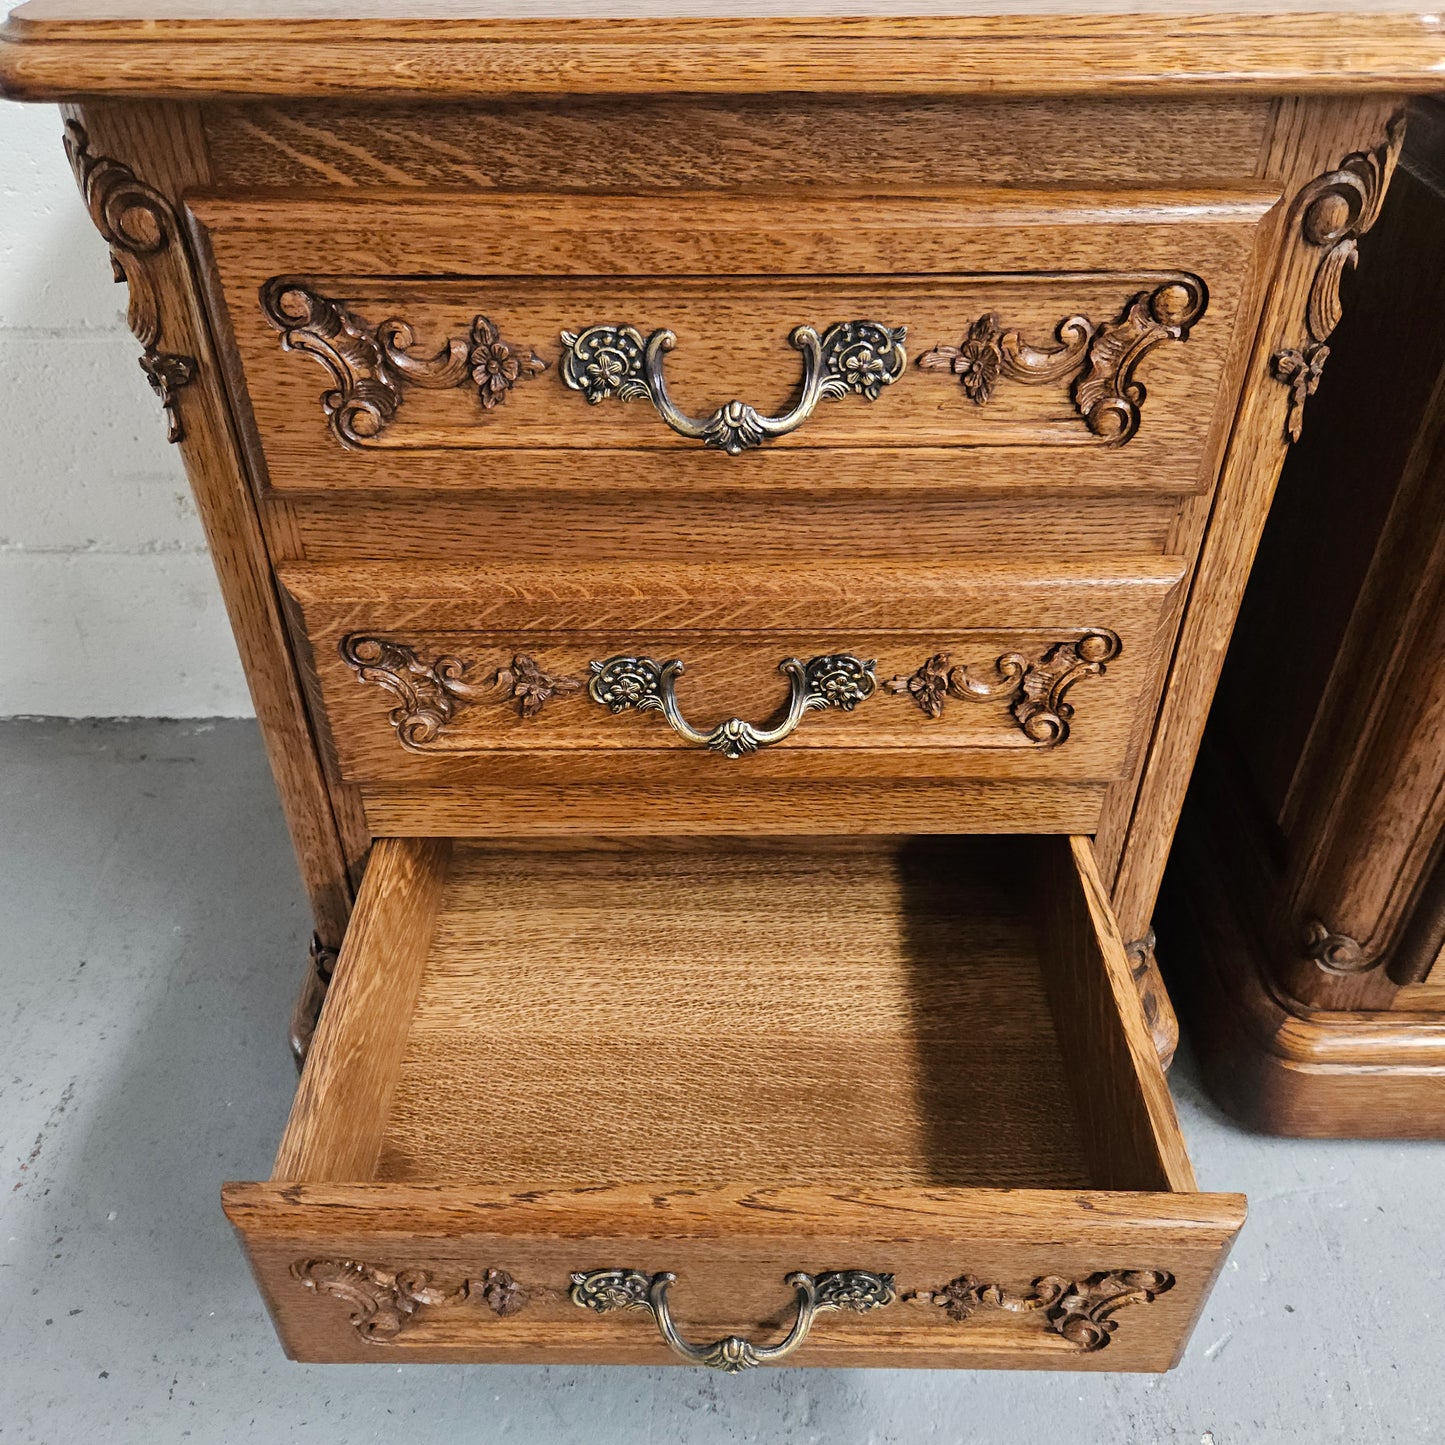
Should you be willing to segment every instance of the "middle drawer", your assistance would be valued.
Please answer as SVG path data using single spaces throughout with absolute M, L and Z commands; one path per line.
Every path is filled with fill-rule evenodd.
M 279 570 L 314 671 L 314 704 L 339 777 L 358 786 L 373 833 L 483 833 L 555 830 L 561 821 L 617 830 L 890 831 L 927 822 L 930 831 L 1087 831 L 1096 826 L 1105 785 L 1122 775 L 1151 713 L 1185 568 L 1181 558 L 1135 557 L 942 568 L 825 562 L 780 569 L 738 564 L 615 567 L 584 564 L 559 573 L 514 566 L 317 565 Z

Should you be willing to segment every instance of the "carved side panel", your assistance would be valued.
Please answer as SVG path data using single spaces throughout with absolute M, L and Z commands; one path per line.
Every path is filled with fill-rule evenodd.
M 178 221 L 171 203 L 120 162 L 91 153 L 88 134 L 79 121 L 66 121 L 64 141 L 66 152 L 94 224 L 109 244 L 115 280 L 128 284 L 128 325 L 144 349 L 139 365 L 160 399 L 167 418 L 169 442 L 176 443 L 184 438 L 184 428 L 177 400 L 178 392 L 196 378 L 196 360 L 190 355 L 164 350 L 158 287 L 162 284 L 151 268 L 151 260 L 179 243 Z

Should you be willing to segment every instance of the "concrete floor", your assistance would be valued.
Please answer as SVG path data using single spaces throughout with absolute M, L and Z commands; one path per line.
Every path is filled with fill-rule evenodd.
M 683 1369 L 300 1367 L 282 1358 L 215 1197 L 224 1178 L 265 1178 L 295 1084 L 283 1033 L 310 927 L 254 725 L 248 723 L 0 723 L 0 988 L 5 1022 L 0 1091 L 0 1442 L 125 1442 L 328 1442 L 682 1445 L 753 1441 L 774 1445 L 1051 1441 L 1096 1445 L 1440 1442 L 1445 1439 L 1444 1145 L 1297 1142 L 1250 1137 L 1219 1117 L 1201 1095 L 1187 1058 L 1171 1075 L 1202 1186 L 1247 1190 L 1253 1213 L 1180 1368 L 1167 1377 L 778 1370 L 729 1379 Z

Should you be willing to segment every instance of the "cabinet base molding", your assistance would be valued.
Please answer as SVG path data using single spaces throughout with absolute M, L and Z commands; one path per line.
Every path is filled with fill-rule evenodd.
M 1258 896 L 1257 853 L 1245 844 L 1246 829 L 1231 830 L 1217 815 L 1211 820 L 1192 800 L 1182 819 L 1156 919 L 1171 987 L 1185 1017 L 1210 1096 L 1237 1120 L 1263 1133 L 1318 1138 L 1445 1138 L 1445 1015 L 1388 1010 L 1310 1010 L 1281 992 L 1270 975 L 1267 947 L 1250 900 Z

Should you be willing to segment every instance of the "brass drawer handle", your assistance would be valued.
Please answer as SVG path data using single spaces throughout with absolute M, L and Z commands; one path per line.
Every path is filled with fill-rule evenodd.
M 804 1343 L 819 1312 L 846 1309 L 860 1314 L 890 1304 L 894 1299 L 893 1276 L 857 1271 L 826 1272 L 815 1277 L 799 1271 L 788 1275 L 785 1282 L 797 1291 L 797 1318 L 783 1340 L 773 1346 L 759 1345 L 738 1336 L 727 1336 L 699 1346 L 682 1339 L 671 1316 L 667 1293 L 677 1277 L 668 1271 L 650 1275 L 636 1270 L 610 1269 L 573 1274 L 570 1295 L 575 1304 L 602 1314 L 622 1309 L 643 1309 L 651 1311 L 662 1337 L 671 1350 L 685 1360 L 732 1374 L 785 1359 Z
M 591 405 L 607 400 L 650 399 L 665 423 L 677 434 L 734 456 L 797 429 L 812 414 L 820 399 L 838 400 L 853 392 L 869 402 L 904 373 L 906 327 L 890 328 L 874 321 L 861 320 L 831 324 L 820 338 L 813 326 L 801 325 L 793 329 L 788 342 L 803 355 L 804 373 L 796 403 L 781 416 L 767 417 L 740 400 L 732 400 L 700 419 L 682 412 L 671 399 L 664 376 L 663 358 L 678 342 L 672 330 L 656 329 L 646 338 L 633 326 L 595 325 L 577 333 L 563 331 L 562 377 L 569 388 L 581 392 Z
M 805 664 L 796 658 L 783 659 L 778 670 L 790 678 L 791 692 L 786 718 L 773 729 L 760 728 L 737 717 L 728 718 L 706 733 L 695 728 L 682 716 L 675 695 L 675 680 L 685 672 L 685 664 L 676 658 L 659 664 L 648 657 L 618 656 L 590 663 L 589 697 L 615 714 L 634 709 L 642 712 L 661 711 L 674 732 L 689 743 L 735 759 L 786 739 L 798 726 L 806 712 L 836 707 L 850 712 L 876 690 L 875 662 L 841 654 L 815 657 Z

